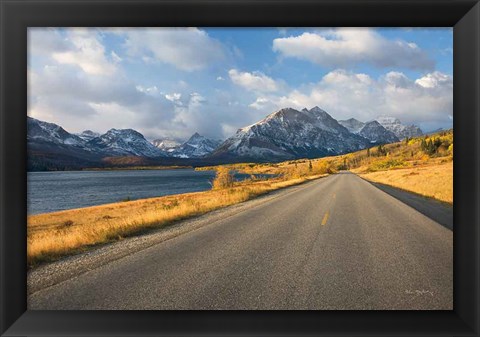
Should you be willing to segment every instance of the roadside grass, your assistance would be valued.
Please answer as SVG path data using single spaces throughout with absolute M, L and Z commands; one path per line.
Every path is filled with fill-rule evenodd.
M 131 236 L 140 234 L 152 229 L 164 227 L 177 221 L 201 215 L 211 211 L 242 202 L 281 188 L 299 184 L 309 180 L 320 178 L 327 174 L 317 174 L 287 179 L 285 176 L 267 180 L 248 180 L 236 183 L 232 186 L 207 191 L 116 203 L 90 207 L 29 216 L 27 220 L 27 263 L 29 268 L 45 262 L 53 261 L 63 256 L 85 251 L 96 245 L 116 241 Z
M 453 205 L 453 162 L 438 164 L 428 166 L 398 169 L 359 174 L 363 179 L 388 185 L 419 194 L 423 196 L 433 198 Z
M 345 155 L 349 169 L 367 180 L 388 185 L 451 204 L 453 204 L 453 145 L 454 141 L 453 130 L 447 130 L 435 134 L 407 139 L 396 143 L 376 147 Z

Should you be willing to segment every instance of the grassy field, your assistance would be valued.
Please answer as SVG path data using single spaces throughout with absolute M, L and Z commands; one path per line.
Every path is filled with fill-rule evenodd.
M 442 201 L 453 204 L 453 129 L 432 135 L 413 138 L 400 142 L 370 149 L 350 154 L 345 156 L 351 171 L 358 174 L 365 179 L 389 185 Z
M 373 173 L 360 174 L 360 176 L 368 180 L 396 187 L 445 202 L 453 204 L 453 162 L 428 166 L 392 170 L 372 172 Z

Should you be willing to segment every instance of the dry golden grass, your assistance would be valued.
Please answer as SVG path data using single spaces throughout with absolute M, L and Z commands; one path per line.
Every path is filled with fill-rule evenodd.
M 29 267 L 41 262 L 54 260 L 62 256 L 85 250 L 94 245 L 118 240 L 154 228 L 158 228 L 179 220 L 200 215 L 220 208 L 239 203 L 277 189 L 298 184 L 311 179 L 319 178 L 323 175 L 317 175 L 287 180 L 279 179 L 263 181 L 248 181 L 237 183 L 234 187 L 203 192 L 191 193 L 124 202 L 29 216 L 27 220 L 27 260 Z
M 371 181 L 389 185 L 442 201 L 449 203 L 453 203 L 453 162 L 443 163 L 435 163 L 426 166 L 410 168 L 389 170 L 362 174 L 359 176 Z

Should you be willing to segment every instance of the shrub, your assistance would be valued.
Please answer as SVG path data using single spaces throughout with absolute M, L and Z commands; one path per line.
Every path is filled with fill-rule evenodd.
M 234 183 L 234 178 L 232 173 L 230 169 L 226 167 L 221 166 L 217 168 L 215 177 L 212 184 L 212 189 L 215 190 L 223 189 L 232 187 Z
M 75 223 L 71 220 L 67 220 L 63 222 L 62 226 L 65 227 L 69 227 L 73 225 Z
M 314 169 L 314 173 L 317 174 L 332 174 L 336 172 L 332 163 L 333 162 L 322 161 L 318 161 L 320 162 L 315 163 Z

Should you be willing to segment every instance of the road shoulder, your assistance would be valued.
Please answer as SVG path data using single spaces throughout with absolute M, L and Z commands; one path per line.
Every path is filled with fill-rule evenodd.
M 425 197 L 417 194 L 384 184 L 370 181 L 359 176 L 362 179 L 386 193 L 413 208 L 443 226 L 453 231 L 453 206 L 443 202 L 430 198 Z

